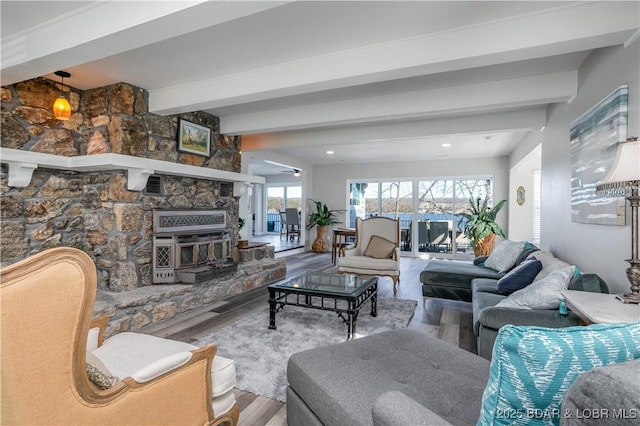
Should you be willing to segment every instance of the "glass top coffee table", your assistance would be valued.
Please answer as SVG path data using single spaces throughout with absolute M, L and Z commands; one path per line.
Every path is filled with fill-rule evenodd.
M 269 329 L 276 329 L 275 315 L 286 305 L 290 305 L 336 312 L 341 319 L 347 323 L 347 340 L 353 339 L 356 333 L 356 324 L 359 311 L 367 301 L 371 300 L 371 316 L 377 316 L 377 277 L 362 277 L 354 275 L 347 275 L 308 271 L 290 279 L 268 286 L 269 295 L 270 317 Z

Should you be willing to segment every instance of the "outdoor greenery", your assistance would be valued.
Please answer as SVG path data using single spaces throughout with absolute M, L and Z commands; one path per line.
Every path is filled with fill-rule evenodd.
M 506 203 L 506 200 L 501 200 L 492 208 L 488 206 L 489 199 L 486 196 L 483 201 L 479 198 L 469 198 L 470 209 L 471 213 L 460 213 L 466 220 L 463 230 L 470 243 L 471 247 L 475 247 L 478 242 L 491 233 L 504 237 L 506 237 L 501 227 L 495 222 L 496 216 Z
M 285 202 L 283 197 L 267 197 L 267 211 L 269 212 L 276 213 L 285 209 Z M 286 207 L 291 208 L 295 208 L 299 210 L 301 209 L 302 203 L 300 198 L 287 198 L 287 203 Z
M 323 227 L 335 224 L 340 223 L 340 220 L 336 219 L 338 214 L 342 214 L 345 210 L 329 209 L 327 205 L 321 202 L 310 199 L 309 201 L 315 203 L 316 211 L 311 213 L 309 217 L 309 222 L 305 228 L 310 229 L 316 226 Z

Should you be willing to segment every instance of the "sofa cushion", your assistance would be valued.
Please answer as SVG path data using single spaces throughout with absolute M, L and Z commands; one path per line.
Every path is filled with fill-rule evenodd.
M 363 255 L 369 257 L 380 259 L 386 259 L 391 257 L 396 247 L 395 243 L 379 236 L 376 235 L 372 236 L 366 249 Z
M 518 258 L 524 249 L 525 245 L 524 241 L 518 242 L 509 240 L 505 240 L 496 246 L 485 262 L 485 266 L 493 269 L 499 272 L 506 272 L 513 268 Z
M 484 278 L 499 279 L 502 275 L 493 269 L 481 267 L 467 262 L 455 261 L 440 259 L 431 259 L 420 274 L 420 280 L 423 284 L 423 295 L 426 297 L 444 297 L 467 301 L 471 301 L 471 281 L 476 278 Z
M 441 426 L 451 426 L 451 424 L 430 410 L 409 397 L 398 391 L 390 391 L 381 395 L 375 400 L 372 412 L 373 426 L 395 426 L 418 425 Z
M 500 329 L 493 350 L 489 381 L 484 391 L 482 408 L 478 425 L 510 425 L 523 420 L 535 421 L 526 417 L 527 413 L 538 413 L 542 416 L 547 416 L 547 420 L 541 418 L 535 424 L 559 424 L 561 404 L 565 394 L 575 379 L 582 373 L 601 366 L 640 358 L 640 322 L 553 329 L 538 327 L 522 327 L 506 325 Z
M 540 250 L 530 254 L 528 258 L 534 257 L 542 262 L 542 270 L 538 274 L 534 280 L 534 282 L 539 280 L 543 278 L 553 271 L 564 267 L 569 266 L 569 264 L 555 257 L 551 252 L 545 251 Z
M 608 294 L 609 292 L 608 286 L 604 280 L 596 274 L 582 274 L 577 277 L 574 276 L 571 280 L 568 287 L 569 290 L 587 291 L 592 292 L 603 293 Z
M 514 292 L 523 288 L 532 283 L 537 274 L 539 273 L 542 268 L 542 263 L 538 260 L 534 258 L 531 258 L 524 261 L 518 265 L 497 281 L 497 289 L 500 294 L 509 295 Z
M 524 288 L 513 293 L 503 300 L 495 306 L 525 309 L 557 309 L 562 299 L 562 291 L 567 288 L 574 271 L 574 266 L 569 266 L 554 271 L 541 280 L 535 282 Z
M 564 426 L 598 426 L 604 422 L 608 425 L 637 425 L 640 417 L 640 359 L 629 361 L 596 368 L 580 375 L 569 388 L 564 397 L 561 410 L 562 414 L 560 424 Z M 601 413 L 601 416 L 589 416 L 590 413 Z
M 372 409 L 377 398 L 388 391 L 399 391 L 450 423 L 457 424 L 472 424 L 476 422 L 480 408 L 481 394 L 488 377 L 488 361 L 448 343 L 415 330 L 399 329 L 380 333 L 338 344 L 325 346 L 297 353 L 291 356 L 288 363 L 287 376 L 290 387 L 308 406 L 311 411 L 326 425 L 372 425 Z

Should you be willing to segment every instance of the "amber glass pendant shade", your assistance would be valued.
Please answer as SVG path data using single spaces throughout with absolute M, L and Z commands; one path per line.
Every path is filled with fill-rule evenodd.
M 71 113 L 71 108 L 69 103 L 67 99 L 62 95 L 55 100 L 53 107 L 53 112 L 56 119 L 65 121 L 70 119 Z M 67 78 L 71 76 L 70 73 L 63 71 L 56 71 L 54 74 L 61 77 L 61 85 L 64 86 L 64 78 Z
M 56 99 L 56 100 L 53 106 L 53 110 L 55 118 L 59 120 L 68 120 L 71 115 L 71 108 L 69 103 L 64 97 L 60 97 Z

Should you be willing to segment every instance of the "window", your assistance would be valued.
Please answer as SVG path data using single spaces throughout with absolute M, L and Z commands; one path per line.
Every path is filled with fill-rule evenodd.
M 283 211 L 287 208 L 296 208 L 300 212 L 302 205 L 302 187 L 299 185 L 294 185 L 290 186 L 267 186 L 267 232 L 280 232 L 280 216 L 279 212 Z
M 424 180 L 420 179 L 391 181 L 387 180 L 380 180 L 364 182 L 360 181 L 349 182 L 349 206 L 350 212 L 348 223 L 349 227 L 355 227 L 356 217 L 366 218 L 378 215 L 399 219 L 401 228 L 401 251 L 414 253 L 423 252 L 451 254 L 460 254 L 471 253 L 470 245 L 463 232 L 464 218 L 459 214 L 469 212 L 469 199 L 484 198 L 493 192 L 492 178 L 477 178 Z
M 539 246 L 540 242 L 541 232 L 541 170 L 533 170 L 533 215 L 532 238 L 532 244 Z

